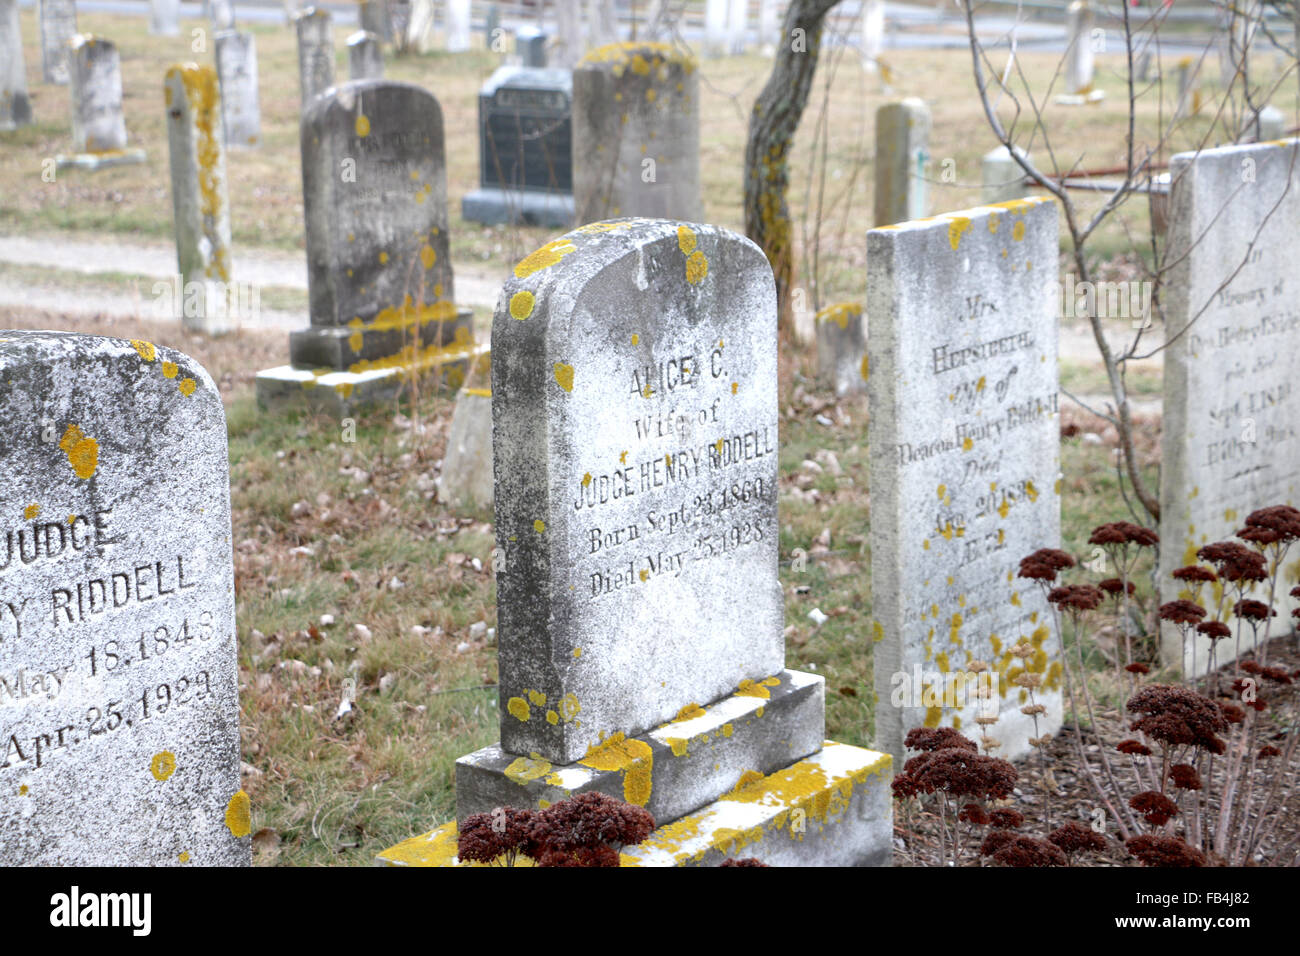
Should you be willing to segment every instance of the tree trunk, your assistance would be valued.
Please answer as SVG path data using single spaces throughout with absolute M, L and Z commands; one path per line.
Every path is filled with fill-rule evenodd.
M 818 60 L 824 17 L 839 0 L 791 0 L 784 22 L 782 41 L 778 46 L 772 72 L 756 102 L 750 122 L 745 161 L 745 211 L 746 235 L 765 251 L 775 275 L 781 327 L 789 327 L 792 322 L 791 298 L 794 281 L 793 230 L 786 198 L 789 181 L 788 154 L 810 92 Z

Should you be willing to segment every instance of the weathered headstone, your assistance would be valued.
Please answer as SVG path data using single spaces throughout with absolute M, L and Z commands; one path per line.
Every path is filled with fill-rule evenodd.
M 538 808 L 579 792 L 600 791 L 647 808 L 661 827 L 643 846 L 624 854 L 647 865 L 716 865 L 736 847 L 767 861 L 878 864 L 890 854 L 887 756 L 824 742 L 824 679 L 784 669 L 783 600 L 777 570 L 777 350 L 775 285 L 765 256 L 752 242 L 718 227 L 659 220 L 621 220 L 589 224 L 552 241 L 518 263 L 500 298 L 493 326 L 492 387 L 502 741 L 457 761 L 457 817 L 505 805 Z M 424 865 L 454 862 L 455 823 L 382 853 L 383 862 Z M 789 826 L 795 789 L 808 826 Z
M 387 0 L 359 0 L 358 7 L 359 30 L 374 34 L 381 43 L 392 41 L 392 25 L 389 7 Z
M 1176 119 L 1183 119 L 1189 116 L 1199 115 L 1201 108 L 1200 65 L 1192 56 L 1184 56 L 1177 62 L 1177 97 L 1174 113 Z
M 230 216 L 225 163 L 225 145 L 216 72 L 213 67 L 190 64 L 171 66 L 164 79 L 173 208 L 179 268 L 186 290 L 195 290 L 196 307 L 183 310 L 183 327 L 208 334 L 222 334 L 239 328 L 238 309 L 231 306 L 240 300 L 231 280 Z
M 863 5 L 862 39 L 861 56 L 864 67 L 871 73 L 877 72 L 880 57 L 884 47 L 885 15 L 885 0 L 864 0 Z
M 235 17 L 233 0 L 205 0 L 209 21 L 214 33 L 228 32 L 235 30 Z
M 377 80 L 343 82 L 311 102 L 301 121 L 301 142 L 311 327 L 290 335 L 291 364 L 258 374 L 258 396 L 265 404 L 308 388 L 312 402 L 357 403 L 390 397 L 400 387 L 403 376 L 418 371 L 438 372 L 454 385 L 462 380 L 472 352 L 472 312 L 455 308 L 447 226 L 446 178 L 442 113 L 437 100 L 425 90 L 409 84 Z
M 1288 125 L 1286 116 L 1282 111 L 1272 104 L 1268 104 L 1258 111 L 1257 141 L 1268 142 L 1282 138 L 1286 135 Z
M 536 28 L 521 28 L 516 35 L 516 47 L 521 66 L 532 68 L 544 68 L 547 64 L 547 48 L 549 36 Z M 571 88 L 571 83 L 567 85 Z
M 144 162 L 144 150 L 127 148 L 127 136 L 122 107 L 122 83 L 118 50 L 111 41 L 90 34 L 79 34 L 69 42 L 69 83 L 74 155 L 56 157 L 57 167 L 73 166 L 92 170 L 122 164 Z
M 362 30 L 353 33 L 346 42 L 349 62 L 349 76 L 351 80 L 372 79 L 382 79 L 384 74 L 384 66 L 380 39 L 376 34 Z
M 226 146 L 230 148 L 246 148 L 260 144 L 260 104 L 256 48 L 254 34 L 244 32 L 231 32 L 217 35 L 214 39 L 216 64 L 219 78 L 223 128 Z
M 1001 202 L 1022 198 L 1028 194 L 1029 188 L 1027 174 L 1006 146 L 999 146 L 982 156 L 981 167 L 981 201 L 986 204 Z M 1030 156 L 1018 146 L 1014 146 L 1016 154 L 1027 160 Z
M 668 45 L 627 43 L 599 48 L 588 54 L 573 71 L 573 177 L 577 222 L 584 223 L 628 215 L 695 220 L 703 219 L 700 182 L 699 82 L 694 59 Z
M 150 18 L 149 33 L 156 35 L 174 36 L 179 34 L 179 0 L 150 0 Z
M 39 13 L 42 48 L 42 63 L 44 82 L 63 85 L 68 83 L 68 43 L 77 33 L 76 9 L 74 0 L 39 0 Z
M 1197 562 L 1196 549 L 1230 537 L 1253 510 L 1279 504 L 1300 505 L 1300 394 L 1295 387 L 1295 357 L 1300 354 L 1300 309 L 1297 305 L 1295 265 L 1300 249 L 1296 225 L 1300 222 L 1300 140 L 1212 149 L 1173 156 L 1170 170 L 1173 183 L 1167 239 L 1172 268 L 1165 289 L 1166 336 L 1161 469 L 1160 567 L 1163 601 L 1181 597 L 1171 571 Z M 1176 628 L 1162 633 L 1164 660 L 1199 676 L 1207 667 L 1208 641 L 1198 637 L 1185 656 Z M 1272 637 L 1289 630 L 1289 578 L 1281 582 Z M 1237 641 L 1224 640 L 1216 647 L 1216 664 L 1233 659 Z M 1244 653 L 1252 644 L 1250 627 L 1244 627 L 1240 647 Z M 1259 588 L 1245 596 L 1268 601 L 1267 589 Z
M 0 494 L 7 523 L 0 570 L 5 592 L 0 639 L 0 865 L 163 866 L 249 865 L 249 797 L 241 790 L 237 657 L 226 426 L 218 388 L 193 358 L 146 343 L 53 332 L 0 332 L 0 410 L 9 426 L 0 437 Z
M 1060 726 L 1062 673 L 1050 609 L 1036 583 L 1016 577 L 1020 560 L 1038 548 L 1060 548 L 1060 502 L 1057 328 L 1059 314 L 1057 209 L 1053 200 L 1027 199 L 874 229 L 867 234 L 867 297 L 870 423 L 872 596 L 877 748 L 902 758 L 904 733 L 917 726 L 952 726 L 976 733 L 975 717 L 999 715 L 986 734 L 1002 744 L 997 756 L 1012 757 L 1028 752 L 1028 739 Z M 1019 711 L 1030 702 L 1026 689 L 1013 683 L 1023 668 L 1042 677 L 1032 701 L 1047 708 L 1036 722 Z M 1034 653 L 1024 664 L 1010 650 L 1025 641 Z M 976 696 L 980 680 L 992 689 L 988 701 Z M 990 667 L 980 679 L 975 660 Z
M 462 199 L 462 215 L 465 220 L 487 224 L 522 223 L 568 228 L 574 221 L 571 100 L 572 72 L 565 70 L 505 66 L 497 69 L 479 92 L 480 149 L 480 186 Z
M 27 89 L 22 38 L 18 13 L 17 0 L 0 0 L 0 131 L 13 130 L 32 121 L 31 105 Z
M 901 101 L 884 104 L 876 111 L 875 151 L 874 219 L 877 226 L 918 219 L 927 215 L 927 193 L 926 166 L 929 159 L 928 146 L 931 123 L 930 110 L 920 98 L 908 98 Z
M 471 0 L 447 0 L 445 8 L 446 18 L 446 48 L 448 52 L 462 52 L 470 49 L 471 43 Z
M 819 375 L 833 387 L 836 395 L 841 396 L 866 390 L 866 330 L 863 323 L 862 306 L 857 303 L 837 303 L 820 310 L 815 317 L 815 332 Z
M 327 10 L 309 6 L 295 17 L 297 35 L 301 109 L 305 113 L 314 98 L 326 89 L 334 85 L 335 75 L 335 63 L 331 17 Z
M 412 0 L 409 26 L 407 30 L 408 46 L 417 53 L 424 54 L 435 48 L 436 7 L 433 0 Z
M 466 388 L 458 393 L 449 430 L 442 468 L 438 481 L 438 500 L 454 507 L 491 510 L 493 506 L 493 469 L 491 392 L 489 388 Z
M 1094 16 L 1087 0 L 1073 0 L 1067 9 L 1067 26 L 1064 77 L 1065 93 L 1057 98 L 1057 102 L 1063 105 L 1076 105 L 1101 101 L 1105 92 L 1094 88 L 1094 51 L 1093 46 Z

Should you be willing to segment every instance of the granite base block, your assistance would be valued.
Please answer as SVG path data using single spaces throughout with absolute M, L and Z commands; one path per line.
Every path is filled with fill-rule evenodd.
M 768 776 L 747 775 L 727 794 L 697 811 L 655 830 L 641 845 L 625 848 L 620 857 L 623 866 L 716 866 L 729 858 L 753 858 L 772 866 L 888 866 L 891 860 L 893 837 L 891 779 L 891 756 L 827 740 L 820 751 Z M 483 865 L 461 863 L 456 855 L 458 831 L 455 821 L 399 844 L 377 855 L 376 865 L 412 867 Z M 531 861 L 522 857 L 516 865 L 531 865 Z
M 361 408 L 394 400 L 409 383 L 412 371 L 411 367 L 398 365 L 359 372 L 334 371 L 285 365 L 259 372 L 256 377 L 256 393 L 259 407 L 265 410 L 300 403 L 329 414 L 345 417 Z M 422 377 L 424 388 L 447 387 L 454 390 L 464 383 L 471 366 L 490 355 L 489 345 L 483 344 L 466 348 L 441 350 L 434 359 L 421 363 L 418 372 Z
M 315 326 L 290 332 L 290 363 L 299 367 L 351 370 L 360 363 L 379 364 L 415 347 L 424 350 L 434 347 L 453 347 L 473 341 L 473 311 L 467 308 L 459 308 L 453 317 L 432 320 L 407 327 L 355 329 L 347 326 Z
M 646 808 L 661 826 L 697 809 L 731 789 L 745 772 L 771 773 L 819 750 L 824 735 L 824 677 L 787 670 L 630 740 L 618 739 L 596 748 L 578 763 L 553 766 L 545 760 L 505 753 L 498 743 L 458 759 L 456 766 L 457 819 L 503 806 L 543 808 L 582 792 L 598 791 Z
M 462 219 L 486 225 L 533 225 L 566 229 L 573 226 L 575 217 L 574 197 L 570 194 L 562 194 L 502 189 L 486 187 L 474 190 L 462 198 Z
M 56 170 L 75 168 L 93 172 L 103 169 L 119 166 L 141 164 L 146 161 L 147 155 L 145 149 L 134 148 L 100 153 L 56 154 Z

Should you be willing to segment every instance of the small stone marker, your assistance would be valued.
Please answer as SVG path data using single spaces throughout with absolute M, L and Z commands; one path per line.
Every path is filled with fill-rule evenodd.
M 1092 35 L 1095 21 L 1091 8 L 1086 0 L 1073 0 L 1067 9 L 1067 48 L 1065 56 L 1065 93 L 1056 97 L 1056 102 L 1062 105 L 1079 105 L 1096 102 L 1104 98 L 1104 91 L 1094 89 L 1094 55 Z
M 995 710 L 978 696 L 972 660 L 988 663 L 999 721 L 987 733 L 1002 744 L 996 755 L 1009 758 L 1028 752 L 1027 738 L 1056 730 L 1061 720 L 1061 664 L 1050 609 L 1036 583 L 1016 578 L 1020 560 L 1037 549 L 1060 547 L 1060 513 L 1057 327 L 1059 312 L 1057 211 L 1053 200 L 1027 199 L 869 231 L 867 295 L 870 422 L 872 594 L 877 747 L 902 758 L 904 733 L 917 726 L 954 726 L 978 733 L 974 720 Z M 1035 648 L 1027 668 L 1044 679 L 1033 700 L 1048 709 L 1037 724 L 1020 712 L 1027 692 L 1011 682 L 1022 666 L 1009 650 L 1024 640 Z
M 929 160 L 928 145 L 931 126 L 930 112 L 924 101 L 917 98 L 908 98 L 901 101 L 884 104 L 876 111 L 874 212 L 875 224 L 881 226 L 918 219 L 927 215 L 927 191 L 926 166 Z
M 246 32 L 229 32 L 215 36 L 215 60 L 218 73 L 225 144 L 229 148 L 250 148 L 260 144 L 260 105 L 257 57 L 254 34 Z
M 491 389 L 465 387 L 458 393 L 450 427 L 441 473 L 438 482 L 438 498 L 454 507 L 491 510 L 494 498 L 491 399 Z
M 347 41 L 350 80 L 372 79 L 382 79 L 384 74 L 384 66 L 380 39 L 376 34 L 362 30 L 353 33 Z
M 572 72 L 567 70 L 505 66 L 498 68 L 479 91 L 480 150 L 480 186 L 462 199 L 463 219 L 484 224 L 521 223 L 569 228 L 574 222 L 571 101 L 572 97 Z
M 179 34 L 179 0 L 150 0 L 150 23 L 149 30 L 150 34 L 159 35 L 174 36 Z
M 22 38 L 18 13 L 17 0 L 0 0 L 0 131 L 9 131 L 32 122 L 31 105 L 27 90 Z
M 446 19 L 446 48 L 448 52 L 462 52 L 470 49 L 471 41 L 471 0 L 447 0 L 445 7 Z
M 228 32 L 235 30 L 235 17 L 233 0 L 206 0 L 208 17 L 214 33 Z
M 866 391 L 866 337 L 861 305 L 857 303 L 839 303 L 827 307 L 816 313 L 815 330 L 819 374 L 826 381 L 831 383 L 837 396 Z
M 530 68 L 544 68 L 547 64 L 547 45 L 549 38 L 546 34 L 535 28 L 521 28 L 516 35 L 516 49 L 522 66 Z
M 659 217 L 694 221 L 702 218 L 699 160 L 700 141 L 698 76 L 694 59 L 667 44 L 624 43 L 592 50 L 573 71 L 573 175 L 577 222 L 586 223 L 618 216 Z
M 241 790 L 237 656 L 226 425 L 218 388 L 193 358 L 152 344 L 54 332 L 0 332 L 0 413 L 10 425 L 0 437 L 0 505 L 6 518 L 0 636 L 0 865 L 86 866 L 249 865 L 249 797 Z
M 122 83 L 118 50 L 111 41 L 90 34 L 79 34 L 69 42 L 69 82 L 73 139 L 76 155 L 56 157 L 57 168 L 72 166 L 93 170 L 106 167 L 145 161 L 143 149 L 129 149 L 122 107 Z
M 314 97 L 333 85 L 335 81 L 335 69 L 331 17 L 329 11 L 309 6 L 295 17 L 298 46 L 298 55 L 301 101 L 301 110 L 305 113 Z
M 1190 116 L 1199 115 L 1201 107 L 1201 97 L 1199 65 L 1192 56 L 1185 56 L 1177 62 L 1177 99 L 1175 107 L 1175 119 L 1182 119 Z
M 1161 600 L 1190 597 L 1170 575 L 1178 567 L 1198 563 L 1195 551 L 1206 544 L 1231 538 L 1252 511 L 1277 504 L 1300 504 L 1300 396 L 1295 385 L 1295 361 L 1300 352 L 1300 314 L 1295 264 L 1300 254 L 1300 170 L 1297 140 L 1228 147 L 1175 155 L 1170 162 L 1173 187 L 1167 238 L 1172 269 L 1165 296 L 1166 334 L 1161 484 Z M 1197 676 L 1206 672 L 1209 642 L 1199 637 L 1185 655 L 1175 627 L 1162 633 L 1163 659 Z M 1288 579 L 1280 584 L 1270 636 L 1288 633 L 1291 623 Z M 1232 660 L 1236 639 L 1217 642 L 1216 665 Z M 1258 587 L 1244 596 L 1268 602 L 1268 590 Z M 1241 652 L 1252 646 L 1250 627 L 1242 628 Z M 1214 614 L 1213 603 L 1201 602 Z
M 981 199 L 986 205 L 1023 198 L 1029 193 L 1028 176 L 1013 156 L 1011 150 L 1004 146 L 999 146 L 983 156 L 981 163 Z M 1014 146 L 1016 154 L 1028 161 L 1029 155 L 1018 146 Z
M 519 262 L 501 294 L 493 326 L 492 400 L 502 742 L 460 758 L 455 769 L 458 819 L 503 806 L 541 808 L 581 792 L 602 792 L 648 809 L 660 828 L 629 857 L 646 866 L 716 865 L 739 849 L 770 863 L 879 865 L 891 852 L 889 756 L 824 741 L 824 679 L 784 669 L 783 600 L 777 570 L 777 350 L 775 285 L 766 257 L 751 241 L 718 227 L 668 221 L 623 219 L 586 225 L 545 245 Z M 379 861 L 396 865 L 455 865 L 456 822 L 385 851 Z
M 1288 123 L 1285 114 L 1279 109 L 1270 103 L 1258 111 L 1258 142 L 1268 142 L 1282 138 L 1287 134 Z
M 380 43 L 392 42 L 393 36 L 393 30 L 389 7 L 387 0 L 361 0 L 358 4 L 359 24 L 360 30 L 374 34 Z
M 187 289 L 202 289 L 202 294 L 193 296 L 198 308 L 185 308 L 182 318 L 184 328 L 213 335 L 237 330 L 240 317 L 232 304 L 238 302 L 237 290 L 232 290 L 230 219 L 220 101 L 216 71 L 213 67 L 191 64 L 171 66 L 164 81 L 174 220 L 180 274 Z
M 388 398 L 400 387 L 402 376 L 414 370 L 440 371 L 456 387 L 463 380 L 472 352 L 472 311 L 455 308 L 447 225 L 446 178 L 442 111 L 434 96 L 418 86 L 390 81 L 366 80 L 341 83 L 313 101 L 302 118 L 301 141 L 311 328 L 290 334 L 291 365 L 265 371 L 258 376 L 258 397 L 264 404 L 309 389 L 308 399 L 343 404 Z
M 68 84 L 68 43 L 77 33 L 76 9 L 74 0 L 38 0 L 42 48 L 42 65 L 44 82 L 62 85 Z

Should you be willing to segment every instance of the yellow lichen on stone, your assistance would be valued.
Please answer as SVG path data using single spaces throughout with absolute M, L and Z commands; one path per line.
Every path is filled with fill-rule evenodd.
M 670 737 L 665 739 L 673 754 L 678 757 L 684 756 L 688 756 L 688 741 L 683 738 Z
M 545 776 L 551 772 L 551 765 L 547 760 L 528 757 L 519 757 L 506 767 L 503 773 L 505 777 L 518 784 L 523 785 Z
M 197 382 L 193 378 L 185 377 L 178 385 L 178 389 L 182 395 L 189 397 L 197 390 Z
M 544 533 L 546 527 L 545 522 L 541 519 L 535 519 L 534 524 L 533 522 L 534 530 L 538 533 Z
M 590 768 L 607 772 L 624 771 L 624 797 L 627 802 L 642 806 L 648 803 L 652 786 L 653 752 L 649 745 L 641 740 L 626 738 L 622 732 L 616 733 L 599 744 L 592 745 L 579 763 Z
M 815 316 L 815 322 L 834 322 L 841 330 L 846 330 L 850 319 L 861 317 L 861 307 L 858 303 L 844 302 L 830 305 L 817 312 Z
M 524 278 L 536 272 L 553 266 L 560 262 L 564 256 L 576 251 L 576 245 L 570 240 L 565 237 L 548 242 L 516 264 L 514 271 L 515 278 Z
M 708 713 L 696 703 L 689 703 L 681 708 L 676 716 L 669 722 L 683 722 L 704 716 Z
M 168 361 L 164 361 L 161 366 L 162 373 L 165 378 L 172 379 L 176 377 L 179 371 L 179 366 L 175 363 Z
M 1017 220 L 1013 226 L 1012 237 L 1014 241 L 1022 241 L 1025 235 L 1026 229 L 1024 221 L 1022 220 Z
M 581 711 L 581 707 L 578 699 L 574 693 L 571 692 L 564 695 L 559 702 L 560 712 L 561 717 L 567 722 L 573 720 Z M 575 657 L 581 656 L 581 649 L 575 649 Z
M 537 690 L 526 690 L 529 701 L 533 706 L 544 707 L 547 702 L 547 696 L 543 693 Z
M 513 697 L 508 700 L 507 707 L 507 712 L 521 722 L 527 722 L 530 718 L 530 708 L 528 702 L 521 697 Z
M 682 253 L 688 256 L 695 251 L 697 243 L 697 238 L 693 229 L 687 225 L 680 225 L 677 230 L 678 242 L 679 247 Z
M 39 504 L 34 503 L 25 507 L 23 513 L 24 520 L 31 520 L 35 518 L 39 515 L 41 508 Z
M 161 751 L 152 758 L 150 765 L 150 770 L 155 779 L 161 782 L 166 781 L 174 772 L 176 768 L 176 762 L 174 754 L 169 751 Z
M 155 360 L 156 354 L 156 348 L 152 343 L 141 340 L 134 339 L 129 342 L 146 362 L 151 362 Z
M 553 725 L 557 725 L 559 721 L 559 714 L 554 710 L 548 710 L 546 713 L 546 719 L 549 724 Z
M 687 257 L 685 274 L 687 282 L 692 285 L 697 285 L 706 278 L 708 271 L 708 260 L 701 250 L 697 249 Z
M 518 320 L 525 320 L 532 314 L 535 304 L 535 296 L 533 292 L 526 290 L 521 290 L 512 296 L 509 303 L 509 310 L 512 317 Z
M 234 794 L 229 800 L 225 815 L 225 824 L 234 837 L 239 838 L 247 836 L 251 829 L 251 814 L 250 799 L 246 792 L 241 789 Z
M 752 697 L 762 699 L 770 699 L 770 692 L 767 687 L 750 679 L 746 679 L 741 682 L 738 687 L 735 696 Z
M 58 446 L 65 454 L 73 471 L 79 478 L 86 480 L 92 477 L 97 469 L 98 461 L 98 444 L 96 440 L 85 435 L 77 425 L 69 424 Z
M 553 370 L 555 380 L 562 389 L 567 392 L 572 392 L 574 383 L 574 366 L 564 363 L 554 363 Z
M 955 216 L 957 217 L 951 217 L 948 230 L 948 239 L 951 247 L 955 252 L 959 247 L 960 241 L 963 233 L 969 229 L 971 223 L 968 217 Z
M 354 126 L 355 130 L 357 136 L 363 138 L 367 137 L 371 128 L 370 120 L 363 114 L 357 116 Z

